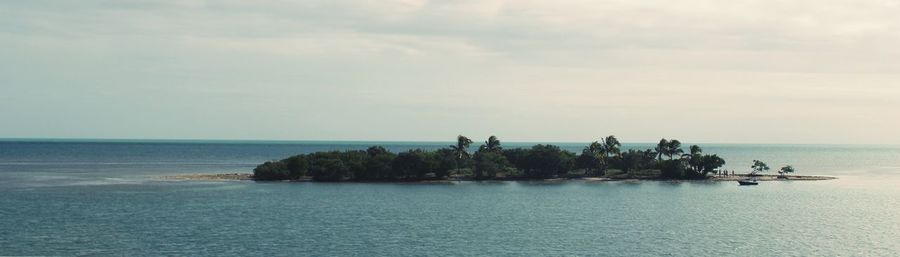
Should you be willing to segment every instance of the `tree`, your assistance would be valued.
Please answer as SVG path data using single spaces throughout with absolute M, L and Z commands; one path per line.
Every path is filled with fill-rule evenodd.
M 584 148 L 583 153 L 587 153 L 595 155 L 600 155 L 603 151 L 603 147 L 605 146 L 597 141 L 595 141 L 590 144 Z
M 689 153 L 690 155 L 701 154 L 703 150 L 702 149 L 700 146 L 696 145 L 691 145 L 689 149 L 690 152 Z
M 779 177 L 784 177 L 788 175 L 790 173 L 794 173 L 795 171 L 794 167 L 791 166 L 793 165 L 788 165 L 783 167 L 777 172 L 780 174 Z
M 654 157 L 652 150 L 641 151 L 632 149 L 630 149 L 623 153 L 621 160 L 622 165 L 622 169 L 630 175 L 635 171 L 643 169 L 649 165 L 650 165 Z
M 497 137 L 492 135 L 488 139 L 479 149 L 479 151 L 487 151 L 496 152 L 500 153 L 502 150 L 501 144 Z
M 299 179 L 303 177 L 308 175 L 309 163 L 305 155 L 301 154 L 302 155 L 296 155 L 280 161 L 285 164 L 289 172 L 288 179 Z
M 369 157 L 374 156 L 381 154 L 389 153 L 388 149 L 387 151 L 383 146 L 370 146 L 366 151 Z
M 618 156 L 621 152 L 620 148 L 621 144 L 618 140 L 614 135 L 611 135 L 604 138 L 603 143 L 602 149 L 603 149 L 604 158 L 608 157 L 609 155 Z
M 603 150 L 603 145 L 598 142 L 599 141 L 594 141 L 583 149 L 582 154 L 577 157 L 575 161 L 576 168 L 585 169 L 587 174 L 601 175 L 603 166 L 603 161 L 600 156 Z
M 502 151 L 504 156 L 513 166 L 519 170 L 524 171 L 529 168 L 529 161 L 528 156 L 530 155 L 531 149 L 521 148 L 515 148 L 513 149 L 505 149 Z
M 657 164 L 661 172 L 661 176 L 664 178 L 677 179 L 687 178 L 689 173 L 685 166 L 685 162 L 682 160 L 664 160 L 662 161 L 658 161 Z
M 452 149 L 448 148 L 441 148 L 436 151 L 432 152 L 426 152 L 426 161 L 428 165 L 429 170 L 433 171 L 436 178 L 441 178 L 449 176 L 450 171 L 457 167 L 456 157 L 456 153 Z
M 459 134 L 456 145 L 451 145 L 450 147 L 454 152 L 456 156 L 457 160 L 457 173 L 459 173 L 461 167 L 461 162 L 470 156 L 467 151 L 472 142 L 472 140 L 464 136 L 460 135 Z
M 497 173 L 503 172 L 507 170 L 507 168 L 511 166 L 507 159 L 503 156 L 502 152 L 486 150 L 484 151 L 477 151 L 474 156 L 475 166 L 474 164 L 475 177 L 476 179 L 491 178 L 496 177 Z
M 692 145 L 690 148 L 690 153 L 683 154 L 682 157 L 683 159 L 687 160 L 689 166 L 693 171 L 698 173 L 702 171 L 703 163 L 702 148 L 696 145 Z
M 397 174 L 407 179 L 422 179 L 428 171 L 425 154 L 423 150 L 417 149 L 399 153 L 392 163 L 392 167 Z
M 665 150 L 666 156 L 667 156 L 672 160 L 674 156 L 678 156 L 684 152 L 681 148 L 681 142 L 678 140 L 674 139 L 670 141 L 669 141 L 665 148 L 666 148 L 666 152 Z
M 550 178 L 560 174 L 564 174 L 570 170 L 573 164 L 574 154 L 566 151 L 562 151 L 558 146 L 538 144 L 532 147 L 525 158 L 524 171 L 526 176 L 534 178 Z
M 667 155 L 668 155 L 669 143 L 669 141 L 664 138 L 659 141 L 659 142 L 655 149 L 655 150 L 657 154 L 658 161 L 662 161 L 662 156 Z
M 289 179 L 289 172 L 284 162 L 278 161 L 268 161 L 264 163 L 257 166 L 253 171 L 254 173 L 253 178 L 256 180 L 285 180 Z
M 770 170 L 770 169 L 767 164 L 761 161 L 757 160 L 753 160 L 753 165 L 750 167 L 754 170 L 753 171 L 751 174 L 751 175 L 755 175 L 758 173 L 764 172 Z
M 722 158 L 714 154 L 712 155 L 703 155 L 701 159 L 701 163 L 700 167 L 702 171 L 702 177 L 705 178 L 708 174 L 708 173 L 713 171 L 725 165 L 726 161 Z
M 382 180 L 387 179 L 394 179 L 398 176 L 394 172 L 391 165 L 396 156 L 397 155 L 388 151 L 383 147 L 379 146 L 373 146 L 368 148 L 366 152 L 368 157 L 365 161 L 365 168 L 363 172 L 355 174 L 355 178 L 363 180 L 370 179 Z
M 310 156 L 310 164 L 309 171 L 314 180 L 321 181 L 339 181 L 343 180 L 351 175 L 351 168 L 340 158 L 342 153 L 334 151 L 336 152 L 331 152 L 315 153 Z

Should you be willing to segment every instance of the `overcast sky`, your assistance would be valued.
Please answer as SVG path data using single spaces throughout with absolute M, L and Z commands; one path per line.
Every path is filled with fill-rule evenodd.
M 664 137 L 690 142 L 753 143 L 900 143 L 900 1 L 881 0 L 751 1 L 578 1 L 426 0 L 188 1 L 160 0 L 134 1 L 110 0 L 52 1 L 0 1 L 0 138 L 286 139 L 295 140 L 452 140 L 459 133 L 481 140 L 492 133 L 507 141 L 590 141 L 613 133 L 625 142 L 652 142 Z

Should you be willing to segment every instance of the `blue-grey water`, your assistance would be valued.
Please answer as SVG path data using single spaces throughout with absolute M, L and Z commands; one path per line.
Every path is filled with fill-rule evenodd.
M 716 153 L 728 160 L 727 168 L 745 172 L 753 159 L 765 160 L 773 167 L 793 164 L 801 175 L 831 175 L 840 179 L 825 181 L 764 182 L 755 187 L 740 187 L 730 182 L 579 182 L 557 183 L 533 182 L 467 182 L 444 184 L 375 183 L 290 183 L 173 181 L 157 179 L 165 174 L 247 172 L 259 162 L 301 153 L 325 150 L 361 149 L 374 143 L 360 142 L 96 141 L 36 141 L 0 140 L 0 255 L 232 256 L 263 255 L 286 256 L 308 255 L 315 256 L 501 255 L 726 256 L 898 256 L 900 243 L 900 146 L 794 145 L 702 145 L 707 152 Z M 441 147 L 447 143 L 380 142 L 393 150 Z M 567 149 L 578 152 L 584 144 L 560 144 Z M 626 147 L 649 148 L 650 144 L 631 144 Z M 529 144 L 505 144 L 507 148 Z

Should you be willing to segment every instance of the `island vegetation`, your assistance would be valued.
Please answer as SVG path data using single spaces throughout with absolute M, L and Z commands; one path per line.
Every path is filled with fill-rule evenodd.
M 527 148 L 516 148 L 504 149 L 499 139 L 492 135 L 474 151 L 470 152 L 472 140 L 460 134 L 455 144 L 432 151 L 417 149 L 394 153 L 381 146 L 372 146 L 365 150 L 331 151 L 296 155 L 285 159 L 265 162 L 253 169 L 253 179 L 258 180 L 368 181 L 415 181 L 457 179 L 476 180 L 517 180 L 588 177 L 619 179 L 635 178 L 640 179 L 681 179 L 686 180 L 707 179 L 727 162 L 716 154 L 705 154 L 700 146 L 691 145 L 685 153 L 680 141 L 663 139 L 652 149 L 639 150 L 633 149 L 623 150 L 622 145 L 616 137 L 611 135 L 589 144 L 578 154 L 564 150 L 557 146 L 548 144 L 540 144 Z

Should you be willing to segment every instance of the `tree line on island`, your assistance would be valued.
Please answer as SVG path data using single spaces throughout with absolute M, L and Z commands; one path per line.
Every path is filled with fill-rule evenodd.
M 254 180 L 290 180 L 311 179 L 317 181 L 413 181 L 446 179 L 451 177 L 477 180 L 514 179 L 536 179 L 586 177 L 683 179 L 706 179 L 709 174 L 725 165 L 725 160 L 714 154 L 704 154 L 701 146 L 691 145 L 685 153 L 680 141 L 661 139 L 654 149 L 639 150 L 629 149 L 623 152 L 621 144 L 615 136 L 609 136 L 588 144 L 579 155 L 551 144 L 540 144 L 527 148 L 504 149 L 497 137 L 491 136 L 474 152 L 468 152 L 473 140 L 459 135 L 456 144 L 432 151 L 417 149 L 394 153 L 381 146 L 372 146 L 365 150 L 330 151 L 296 155 L 282 160 L 265 162 L 254 169 Z

